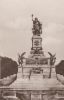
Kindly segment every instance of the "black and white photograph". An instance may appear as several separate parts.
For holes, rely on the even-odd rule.
[[[0,100],[64,100],[64,0],[0,0]]]

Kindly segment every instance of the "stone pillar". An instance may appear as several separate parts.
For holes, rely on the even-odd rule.
[[[4,100],[3,95],[3,91],[1,89],[0,91],[0,100]]]
[[[56,76],[55,65],[50,66],[52,67],[51,74],[51,78],[56,78]]]
[[[41,100],[45,100],[43,98],[43,94],[41,94]]]

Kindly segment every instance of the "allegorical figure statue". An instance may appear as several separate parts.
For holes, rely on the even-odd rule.
[[[38,19],[38,18],[33,19],[33,14],[32,16],[33,26],[32,30],[34,35],[36,35],[40,36],[41,33],[42,35],[42,25]]]
[[[18,56],[18,61],[19,65],[21,65],[22,67],[23,62],[24,61],[22,60],[26,58],[24,56],[26,52],[24,52],[20,55],[19,53]]]

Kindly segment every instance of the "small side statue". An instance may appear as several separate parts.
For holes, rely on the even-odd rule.
[[[32,31],[34,35],[40,36],[41,33],[42,35],[42,25],[38,19],[38,18],[33,19],[33,14],[32,16],[33,26]]]
[[[22,60],[26,58],[24,56],[26,52],[24,52],[20,55],[19,53],[18,56],[18,61],[19,65],[21,65],[22,67],[23,62],[24,61]]]
[[[56,60],[56,56],[55,58],[56,54],[52,55],[49,51],[48,53],[50,56],[50,65],[54,65]]]
[[[50,69],[49,78],[51,78],[52,68],[52,67],[55,63],[56,59],[55,55],[56,57],[56,54],[52,55],[49,51],[48,53],[50,56]]]

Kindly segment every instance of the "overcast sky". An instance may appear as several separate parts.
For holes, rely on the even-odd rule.
[[[32,23],[31,14],[34,14],[34,17],[38,17],[41,22],[43,25],[43,33],[42,35],[43,41],[42,45],[45,52],[47,52],[49,51],[53,53],[53,54],[56,53],[56,56],[58,61],[62,59],[64,59],[64,0],[0,0],[0,55],[7,56],[12,58],[16,60],[17,60],[18,55],[17,57],[18,52],[19,53],[23,53],[21,52],[26,51],[28,53],[29,50],[30,52],[31,45],[31,41],[32,33],[31,29],[32,27]]]

